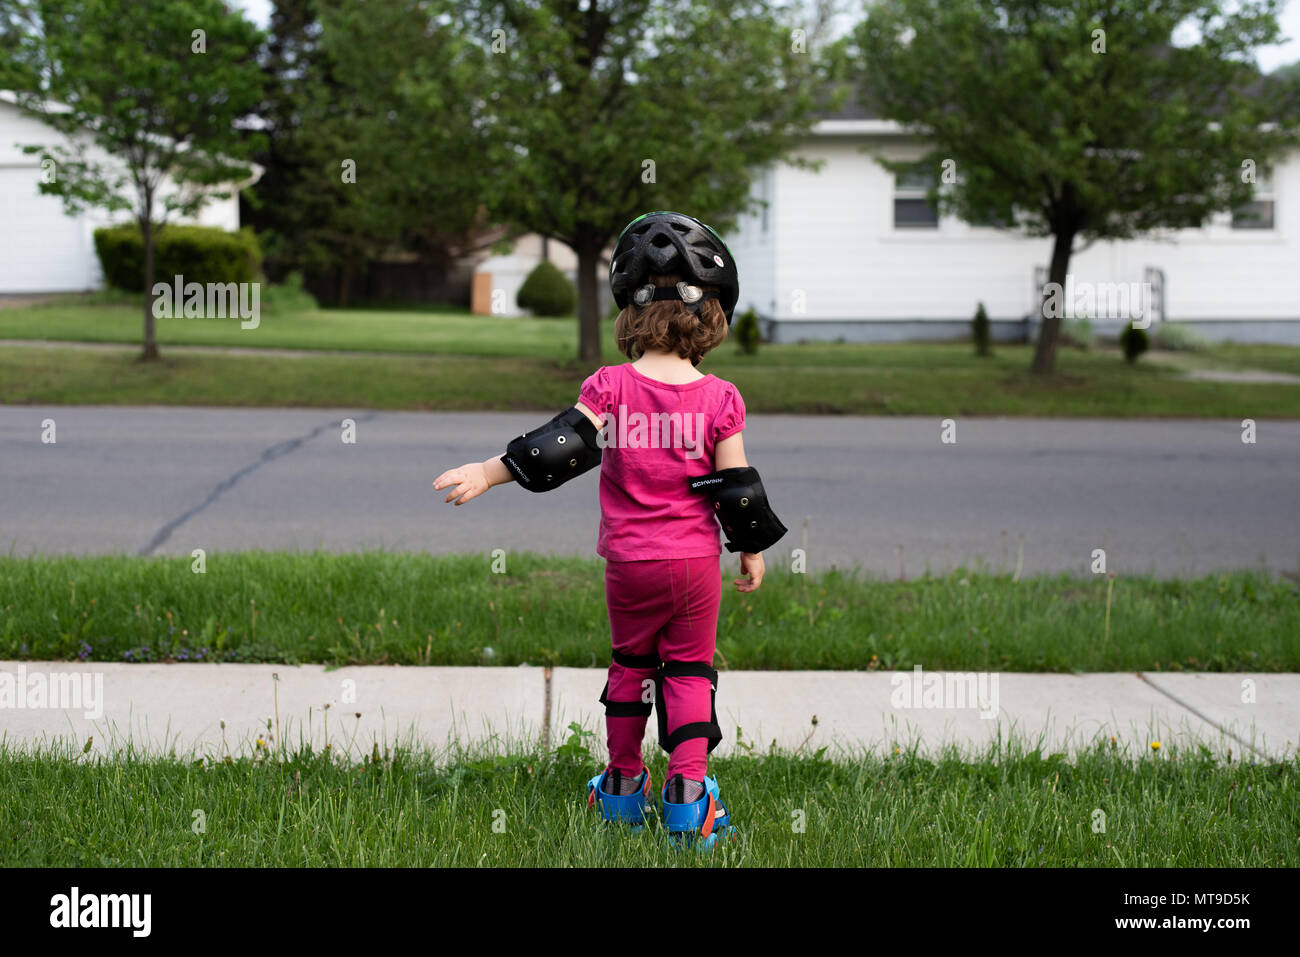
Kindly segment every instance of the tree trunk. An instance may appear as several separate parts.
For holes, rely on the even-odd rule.
[[[351,260],[345,260],[340,268],[339,279],[337,290],[337,306],[344,309],[348,304],[349,299],[352,274]]]
[[[596,268],[599,262],[601,243],[597,238],[582,238],[575,244],[578,255],[578,275],[577,279],[579,340],[579,360],[593,368],[598,367],[602,360],[597,289]]]
[[[156,360],[160,358],[156,340],[155,320],[153,307],[154,301],[153,291],[155,278],[154,245],[155,244],[153,226],[151,220],[151,208],[148,208],[141,224],[145,260],[144,269],[144,319],[142,360]]]
[[[1054,371],[1061,321],[1061,312],[1065,307],[1066,280],[1076,230],[1068,229],[1055,234],[1047,286],[1041,291],[1040,308],[1040,329],[1031,366],[1031,372],[1037,374],[1049,374]],[[1059,308],[1048,310],[1048,300],[1053,287],[1059,291],[1057,301]]]

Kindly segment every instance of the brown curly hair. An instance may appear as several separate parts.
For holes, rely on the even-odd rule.
[[[720,344],[728,334],[728,321],[718,299],[706,299],[702,305],[700,316],[693,315],[682,301],[674,300],[653,301],[639,309],[632,303],[621,310],[615,321],[615,331],[620,351],[634,361],[650,349],[666,351],[697,363],[706,353]],[[658,287],[672,286],[684,280],[681,275],[671,273],[651,276],[650,280]],[[719,293],[717,286],[699,285],[704,292]]]

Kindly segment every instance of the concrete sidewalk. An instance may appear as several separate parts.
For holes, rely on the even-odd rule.
[[[260,734],[272,741],[278,711],[280,733],[291,748],[304,739],[359,756],[380,742],[437,749],[459,744],[536,743],[543,733],[548,700],[550,746],[562,741],[572,720],[595,732],[596,751],[603,754],[603,710],[597,701],[605,680],[605,669],[555,668],[549,680],[539,667],[345,667],[222,664],[142,665],[90,662],[0,662],[0,736],[8,748],[61,742],[80,751],[90,737],[94,752],[116,752],[130,741],[137,751],[182,754],[249,753]],[[965,754],[1011,736],[1044,751],[1071,751],[1103,735],[1140,754],[1158,740],[1166,750],[1203,744],[1246,760],[1294,755],[1300,731],[1300,674],[966,674],[946,672],[721,672],[716,710],[725,736],[715,754],[733,753],[738,741],[764,751],[774,742],[781,748],[838,757],[915,745],[931,755],[953,744]],[[656,748],[654,716],[647,727],[646,746]],[[68,697],[74,687],[86,697]]]

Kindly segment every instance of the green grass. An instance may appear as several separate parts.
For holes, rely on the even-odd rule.
[[[707,855],[669,848],[656,819],[640,836],[600,826],[582,798],[587,778],[599,769],[580,736],[553,752],[458,753],[445,760],[429,753],[376,753],[359,761],[311,751],[225,761],[216,756],[147,759],[128,753],[108,759],[50,747],[33,753],[0,747],[0,865],[52,867],[187,866],[261,867],[388,866],[664,866],[1294,867],[1300,860],[1300,761],[1251,765],[1217,760],[1204,750],[1150,752],[1135,758],[1101,744],[1073,759],[997,744],[981,755],[858,754],[830,761],[825,756],[749,752],[710,761],[742,838]],[[655,782],[663,782],[664,757],[649,758]],[[1093,831],[1098,809],[1105,815],[1104,832]]]
[[[1173,368],[1151,365],[1129,368],[1113,357],[1084,353],[1066,353],[1055,376],[1044,379],[1028,374],[1029,347],[1002,347],[993,360],[975,360],[964,346],[935,344],[900,346],[774,346],[752,359],[738,356],[726,346],[706,359],[700,369],[737,383],[751,413],[966,415],[1102,417],[1300,418],[1300,387],[1284,384],[1240,384],[1180,380]],[[552,410],[573,404],[587,371],[574,360],[447,353],[420,357],[287,356],[164,351],[163,362],[140,363],[131,352],[12,346],[0,348],[0,403],[360,408],[386,410]],[[607,355],[607,365],[621,360]]]
[[[1241,369],[1255,369],[1300,375],[1300,349],[1292,347],[1269,345],[1251,345],[1227,343],[1211,347],[1203,354],[1210,357],[1216,364]]]
[[[490,555],[438,556],[381,552],[355,554],[236,552],[209,554],[206,574],[192,573],[189,558],[85,557],[0,557],[0,659],[183,660],[349,664],[467,665],[483,663],[487,647],[494,665],[546,664],[594,668],[610,660],[602,560],[515,554],[507,556],[507,574],[493,574]],[[795,575],[773,561],[761,590],[746,597],[729,585],[735,566],[728,555],[718,629],[718,665],[730,669],[969,669],[1026,672],[1201,671],[1300,672],[1300,593],[1293,583],[1245,571],[1191,580],[1118,577],[1106,635],[1106,580],[1065,575],[1012,581],[1009,575],[977,570],[904,582],[877,580],[847,570]]]
[[[155,321],[159,347],[186,345],[268,349],[288,349],[410,353],[415,355],[448,354],[566,359],[577,354],[576,320],[492,317],[477,316],[458,308],[411,311],[388,309],[285,311],[263,310],[257,329],[242,329],[237,319],[162,318]],[[74,298],[0,310],[0,338],[89,342],[137,345],[142,341],[143,302],[116,293],[84,303]]]
[[[164,319],[157,323],[164,362],[138,363],[132,352],[0,347],[0,402],[11,404],[177,404],[231,406],[355,407],[381,409],[553,409],[571,404],[588,370],[576,361],[576,324],[573,320],[485,317],[458,312],[377,310],[267,311],[256,330],[242,330],[234,320]],[[1145,361],[1131,368],[1112,352],[1062,350],[1053,377],[1029,375],[1030,346],[1000,345],[989,359],[977,359],[965,343],[765,345],[756,356],[744,356],[728,342],[707,357],[700,368],[737,383],[753,413],[787,413],[1127,417],[1300,418],[1300,387],[1280,384],[1245,384],[1183,381],[1176,366]],[[135,345],[141,338],[139,309],[111,296],[0,310],[0,338],[43,339]],[[1300,371],[1300,348],[1279,346],[1221,346],[1177,356],[1182,366]],[[177,351],[186,345],[321,351],[305,357]],[[615,347],[612,322],[602,322],[603,363],[626,362]],[[330,351],[394,353],[398,356],[330,356]]]
[[[560,365],[536,359],[450,355],[421,358],[349,358],[325,354],[305,358],[165,352],[162,362],[140,363],[128,354],[58,348],[0,347],[0,404],[162,405],[256,407],[360,408],[386,410],[528,410],[572,405],[583,376]]]

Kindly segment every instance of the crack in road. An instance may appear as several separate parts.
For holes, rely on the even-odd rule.
[[[241,479],[264,465],[292,452],[327,429],[341,427],[342,419],[318,426],[305,435],[280,442],[265,449],[258,459],[238,470],[217,484],[202,502],[163,525],[154,535],[148,543],[137,551],[138,556],[148,556],[164,543],[178,527],[210,506]],[[378,412],[372,412],[352,419],[359,424],[377,418]]]

